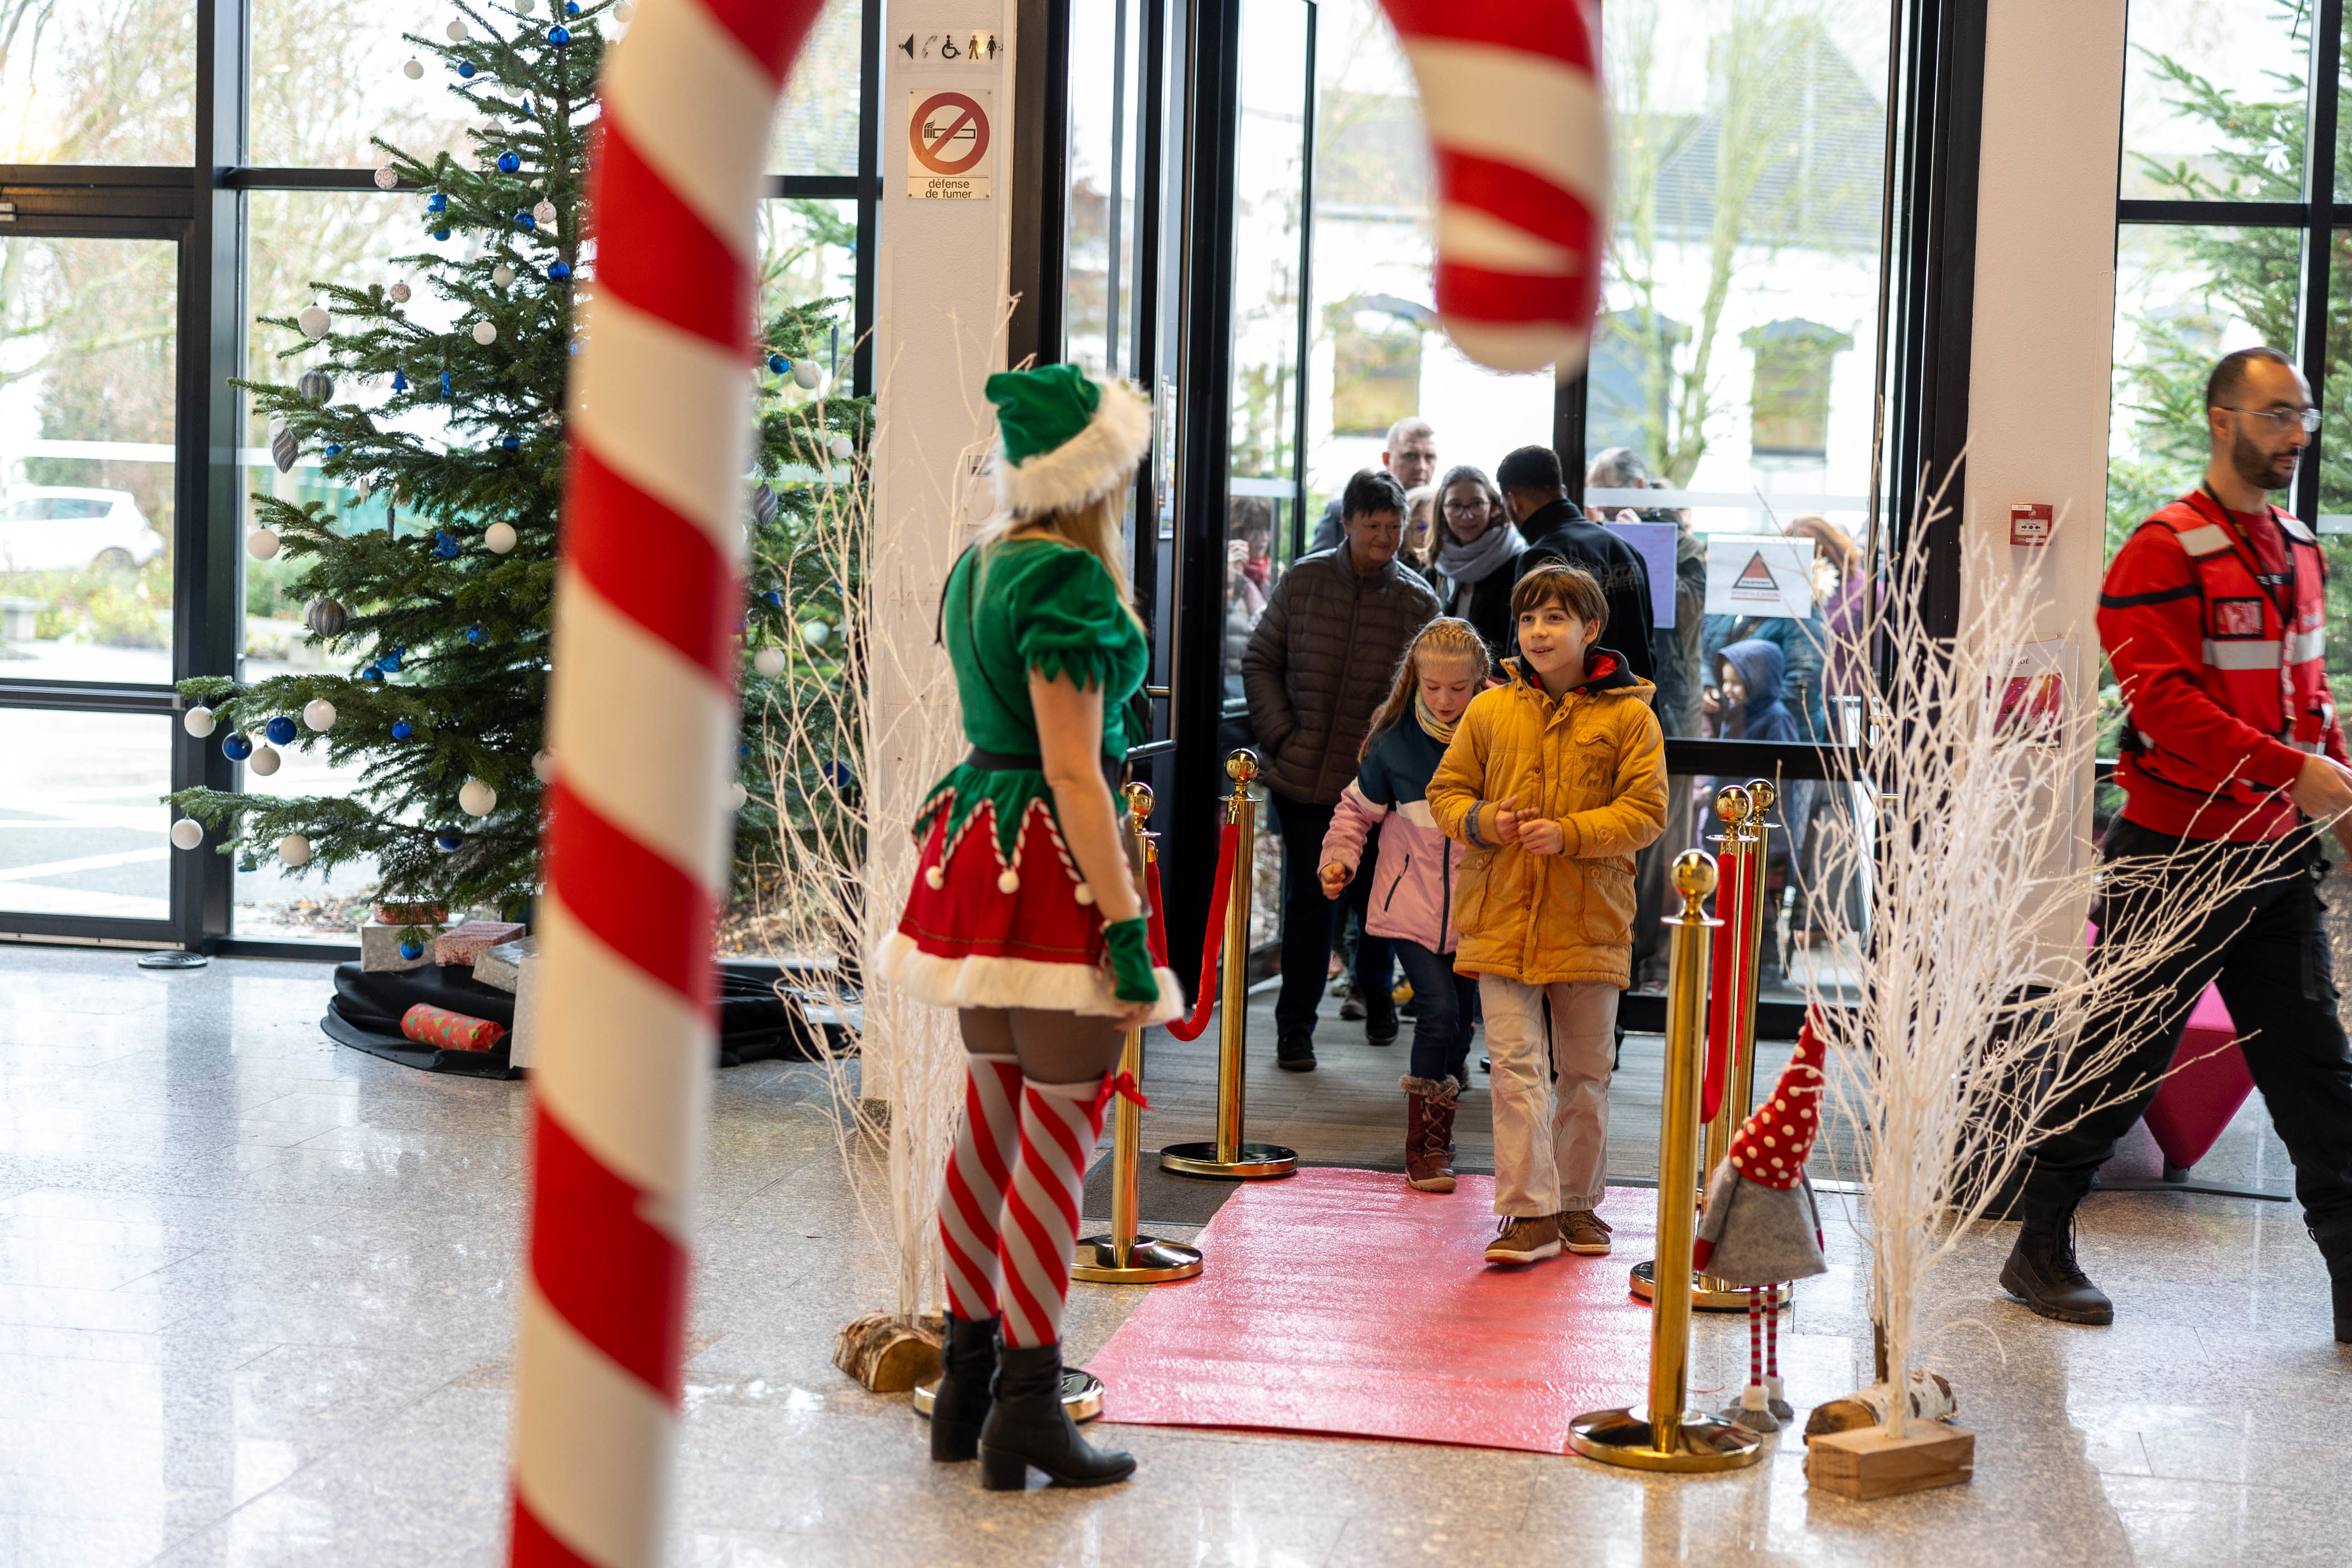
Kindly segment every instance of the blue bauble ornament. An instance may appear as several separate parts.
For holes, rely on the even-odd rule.
[[[821,770],[827,782],[837,790],[846,791],[852,788],[855,776],[848,763],[838,758],[826,761]]]
[[[529,211],[518,211],[514,215],[515,225],[520,229],[534,230],[537,223]]]
[[[340,455],[343,449],[341,444],[331,443],[323,448],[323,457],[331,458]]]
[[[501,444],[504,449],[510,452],[519,450],[520,444],[519,435],[509,434],[503,438]]]
[[[468,60],[460,62],[457,68],[457,74],[463,78],[469,79],[478,74],[478,68],[473,62]]]
[[[482,629],[478,622],[468,626],[466,632],[466,639],[470,643],[478,643],[481,635]]]
[[[396,393],[407,391],[410,384],[405,377],[404,371],[396,368],[391,384],[391,390]]]
[[[392,727],[391,733],[396,740],[405,740],[413,734],[413,727],[409,720],[403,718],[395,721]]]
[[[455,536],[447,531],[440,530],[436,533],[434,549],[436,556],[444,559],[454,559],[459,552],[459,544]]]
[[[437,241],[446,241],[449,239],[451,231],[446,225],[434,228],[432,232],[433,238]]]
[[[774,374],[782,375],[789,374],[792,369],[792,361],[787,358],[780,354],[772,354],[767,361],[768,369]]]
[[[312,403],[323,405],[331,400],[334,389],[332,381],[323,372],[314,370],[304,373],[298,381],[298,390],[300,395]]]
[[[330,640],[341,635],[348,625],[348,614],[344,606],[329,597],[322,597],[310,601],[304,611],[305,624],[320,638]]]
[[[772,588],[760,596],[781,611],[784,606],[784,596]]]
[[[446,210],[447,201],[446,194],[436,193],[428,198],[428,212],[436,214],[443,213]]]
[[[569,279],[572,275],[572,269],[565,264],[560,261],[551,265],[547,270],[549,279],[561,282]]]
[[[497,166],[499,172],[512,173],[520,169],[520,158],[511,152],[501,152],[497,161]]]
[[[445,400],[453,397],[453,389],[452,373],[446,371],[440,374],[440,393]]]
[[[414,961],[422,957],[424,950],[422,945],[414,939],[405,939],[400,944],[399,950],[404,960]]]
[[[386,672],[397,672],[401,667],[402,659],[404,653],[404,646],[397,645],[388,653],[380,655],[378,662],[382,669]]]
[[[384,673],[382,667],[373,662],[362,666],[359,677],[363,681],[382,681],[384,677]]]
[[[434,841],[436,849],[446,853],[454,852],[465,844],[466,835],[455,830],[446,830],[436,835]]]
[[[777,515],[779,503],[777,496],[771,486],[763,482],[754,486],[751,499],[751,509],[758,526],[764,528],[772,525]]]
[[[241,761],[249,758],[253,749],[252,742],[242,734],[233,732],[225,736],[222,742],[222,751],[226,757],[234,761]]]
[[[281,715],[268,720],[264,729],[268,738],[274,745],[282,746],[291,743],[298,734],[296,723],[291,717]]]
[[[548,40],[551,45],[559,47],[566,47],[572,40],[569,29],[560,25],[551,28],[548,35]]]
[[[576,0],[566,0],[564,7],[565,16],[576,16],[581,14],[581,8]]]

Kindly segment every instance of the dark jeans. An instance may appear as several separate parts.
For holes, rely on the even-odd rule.
[[[1318,881],[1322,846],[1335,807],[1294,800],[1269,789],[1267,794],[1284,846],[1284,889],[1281,930],[1281,984],[1275,1009],[1277,1032],[1313,1032],[1332,950],[1335,913],[1361,888],[1367,900],[1376,858],[1376,840],[1368,840],[1354,882],[1339,902],[1325,898]],[[1392,957],[1391,939],[1366,936],[1358,946],[1355,974],[1360,986],[1383,983]]]
[[[2312,1224],[2352,1212],[2352,1061],[2341,1023],[2315,874],[2326,865],[2315,840],[2264,871],[2261,862],[2279,852],[2275,845],[2231,850],[2207,874],[2237,889],[2224,905],[2206,917],[2174,963],[2145,982],[2161,999],[2155,1020],[2116,1071],[2071,1093],[2050,1120],[2062,1123],[2084,1106],[2127,1087],[2131,1092],[2038,1144],[2024,1191],[2022,1218],[2029,1228],[2054,1228],[2090,1189],[2096,1171],[2154,1098],[2193,1005],[2207,985],[2215,983],[2236,1027],[2243,1056],[2295,1168],[2297,1197]],[[2092,966],[2130,941],[2167,891],[2150,888],[2105,898]],[[2101,852],[2111,862],[2167,854],[2182,841],[2119,819],[2107,832]],[[2095,1019],[2085,1032],[2084,1050],[2098,1049],[2103,1025]]]
[[[1438,1082],[1450,1075],[1465,1085],[1468,1081],[1467,1061],[1475,1022],[1478,988],[1476,977],[1455,975],[1452,955],[1434,953],[1414,942],[1392,938],[1393,950],[1419,1004],[1410,1054],[1411,1076]]]
[[[1368,930],[1369,911],[1381,831],[1375,826],[1363,844],[1357,875],[1352,879],[1339,905],[1353,917],[1356,938],[1350,954],[1351,977],[1367,1008],[1374,1008],[1374,995],[1387,996],[1393,988],[1395,946],[1391,938],[1373,936]]]

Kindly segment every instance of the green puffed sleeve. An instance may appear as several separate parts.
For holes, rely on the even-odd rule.
[[[1014,599],[1013,643],[1024,667],[1050,678],[1063,675],[1082,690],[1103,686],[1118,670],[1120,653],[1136,633],[1108,569],[1089,551],[1076,548],[1041,550],[1024,573]]]

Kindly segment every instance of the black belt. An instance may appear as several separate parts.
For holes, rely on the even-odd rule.
[[[1043,760],[1040,755],[1002,753],[973,746],[968,752],[964,761],[966,766],[983,771],[1043,771]],[[1105,756],[1100,759],[1106,783],[1116,795],[1122,761]]]

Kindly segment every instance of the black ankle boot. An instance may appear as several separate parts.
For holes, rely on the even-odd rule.
[[[2049,1230],[2023,1228],[2000,1273],[2000,1283],[2041,1316],[2063,1322],[2104,1325],[2113,1322],[2113,1302],[2089,1281],[2076,1263],[2073,1241],[2074,1218],[2071,1209]]]
[[[969,1322],[950,1315],[931,1419],[930,1458],[937,1462],[968,1461],[977,1457],[981,1432],[992,1403],[992,1388],[998,1362],[998,1317]]]
[[[1136,1469],[1134,1458],[1120,1450],[1097,1450],[1086,1442],[1061,1401],[1061,1350],[1057,1343],[1034,1347],[1005,1345],[1000,1351],[993,1399],[978,1442],[983,1488],[994,1490],[1024,1490],[1028,1468],[1034,1466],[1056,1484],[1077,1487],[1101,1485],[1126,1479]]]
[[[2352,1215],[2341,1215],[2308,1228],[2327,1263],[2331,1282],[2335,1339],[2339,1343],[2352,1343]]]

